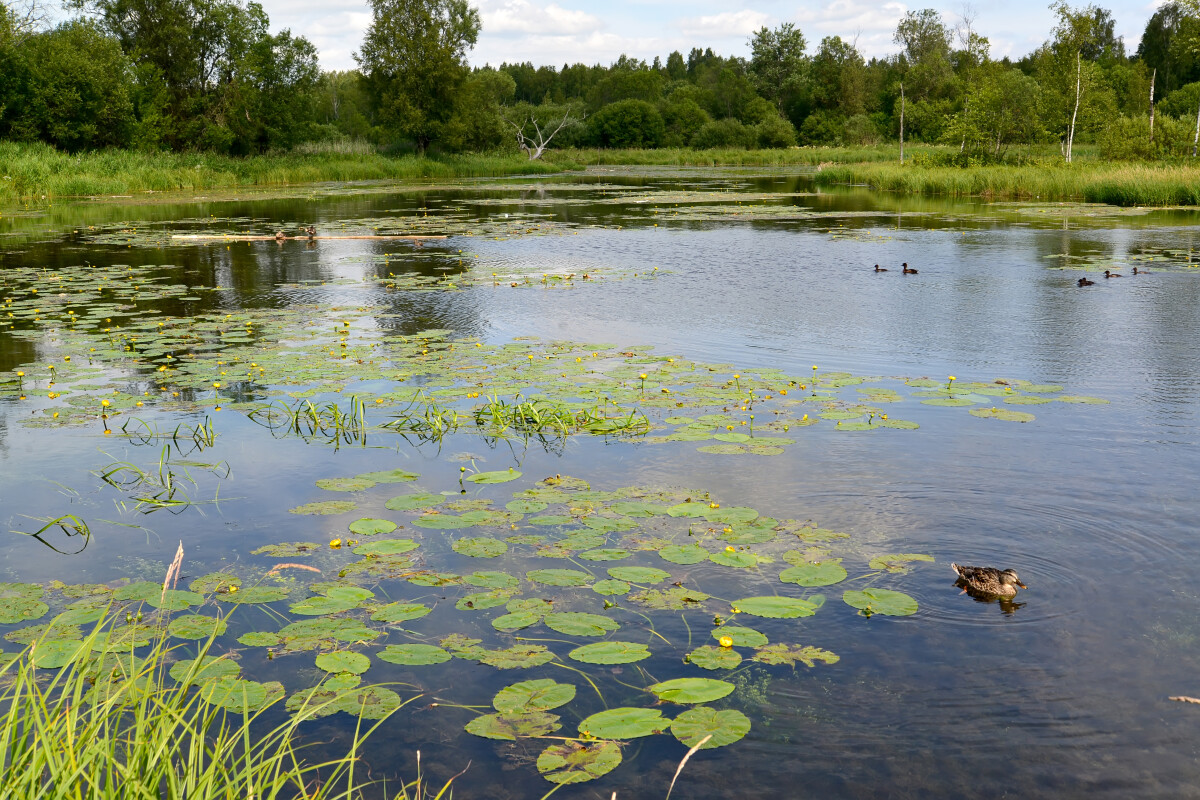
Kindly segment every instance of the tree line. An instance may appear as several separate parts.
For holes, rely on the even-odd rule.
[[[696,48],[647,61],[622,55],[610,65],[565,64],[560,68],[521,63],[470,68],[467,58],[481,31],[480,16],[465,0],[371,0],[372,22],[357,53],[357,70],[322,71],[312,42],[286,29],[273,35],[261,4],[236,0],[65,0],[75,18],[52,27],[43,24],[34,0],[0,0],[0,139],[45,142],[70,151],[110,147],[213,151],[238,155],[290,148],[304,142],[368,141],[388,150],[495,151],[523,149],[534,157],[553,135],[553,146],[605,147],[777,148],[798,145],[867,145],[899,140],[953,145],[961,160],[1001,159],[1011,144],[1060,143],[1067,158],[1074,143],[1091,141],[1109,158],[1149,158],[1192,153],[1200,125],[1200,0],[1176,0],[1158,8],[1148,20],[1136,51],[1127,50],[1108,9],[1053,2],[1054,26],[1041,46],[1019,59],[994,58],[969,9],[953,21],[930,9],[907,12],[894,31],[895,56],[865,59],[853,42],[834,35],[813,44],[791,22],[752,34],[748,59]]]

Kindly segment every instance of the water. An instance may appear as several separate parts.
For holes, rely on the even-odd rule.
[[[552,180],[349,194],[152,206],[60,205],[46,217],[0,218],[0,266],[162,265],[175,282],[226,289],[163,304],[166,313],[308,306],[373,308],[356,330],[362,337],[444,328],[497,345],[522,337],[635,346],[737,369],[776,368],[800,377],[821,370],[963,381],[1023,378],[1105,398],[1108,406],[1036,405],[1032,424],[1003,424],[905,400],[894,413],[921,423],[921,431],[843,435],[818,425],[777,458],[704,456],[690,443],[570,441],[561,452],[513,452],[458,435],[441,447],[326,448],[273,437],[235,411],[212,413],[220,441],[204,458],[229,465],[218,503],[148,515],[132,514],[91,472],[115,460],[154,461],[158,454],[88,428],[30,429],[19,424],[30,404],[7,400],[0,422],[0,483],[8,528],[28,532],[40,526],[26,518],[76,513],[93,521],[98,534],[81,556],[60,555],[15,535],[0,550],[5,580],[106,582],[124,576],[156,580],[182,538],[191,575],[256,559],[248,552],[263,544],[341,536],[350,517],[296,517],[286,509],[327,496],[312,487],[315,479],[400,466],[421,473],[423,488],[456,490],[461,452],[476,456],[480,469],[520,468],[530,480],[557,473],[585,477],[597,488],[663,483],[707,489],[775,517],[805,520],[852,535],[851,554],[924,553],[936,558],[894,583],[921,604],[911,618],[857,617],[839,601],[841,586],[826,587],[827,607],[803,620],[741,620],[788,642],[817,645],[841,656],[837,664],[747,671],[734,703],[754,721],[746,740],[692,757],[675,791],[681,796],[942,797],[1200,797],[1200,716],[1168,696],[1199,694],[1194,483],[1198,475],[1200,290],[1191,251],[1200,220],[1195,212],[1098,213],[1095,209],[950,202],[882,196],[855,189],[815,193],[799,175],[651,170],[607,172]],[[424,696],[386,725],[367,751],[374,770],[412,778],[416,749],[435,782],[473,764],[455,785],[460,796],[537,797],[550,788],[531,765],[544,743],[497,743],[460,732],[472,714],[444,705],[486,705],[495,691],[519,679],[575,677],[560,666],[501,672],[458,659],[437,670],[374,664],[366,679],[418,683]],[[260,230],[314,223],[322,233],[348,229],[355,221],[427,213],[431,219],[546,221],[544,235],[466,236],[461,227],[423,247],[369,240],[142,245],[97,244],[85,226],[146,231]],[[390,292],[363,276],[457,274],[460,249],[481,272],[667,273],[657,278],[580,282],[570,291],[512,288],[503,280],[453,293]],[[685,748],[668,735],[633,740],[620,767],[598,781],[559,791],[561,797],[663,795]],[[1007,610],[956,592],[950,561],[1017,568],[1028,587]],[[490,630],[485,619],[454,612],[457,590],[423,588],[413,598],[437,604],[420,631]],[[739,597],[739,576],[708,563],[673,571],[717,598]],[[674,641],[706,642],[710,619],[702,613],[655,615],[655,630]],[[312,655],[246,660],[246,674],[292,686]],[[621,684],[646,685],[631,666],[601,669],[608,705],[649,703]],[[0,371],[43,358],[44,340],[0,336]],[[702,192],[771,193],[766,206],[719,199],[704,214]],[[563,729],[603,707],[584,681]],[[1076,288],[1082,264],[1116,267],[1125,277]],[[232,621],[232,635],[274,624],[258,609],[242,609]],[[676,656],[644,662],[656,681],[682,674]],[[311,723],[315,739],[345,736],[346,717]],[[496,568],[443,551],[447,569]],[[211,497],[218,480],[198,469],[196,496]],[[204,415],[146,413],[164,427]]]

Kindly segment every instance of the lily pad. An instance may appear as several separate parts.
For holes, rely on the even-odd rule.
[[[428,529],[441,530],[452,530],[472,527],[476,524],[463,516],[458,516],[450,514],[431,513],[420,516],[413,522],[414,526]]]
[[[914,614],[918,609],[918,602],[909,595],[893,590],[871,588],[860,591],[848,590],[843,593],[843,599],[845,603],[859,610],[866,615],[879,614],[893,616],[902,616]]]
[[[484,537],[468,537],[459,539],[453,543],[452,547],[454,551],[466,556],[492,558],[500,556],[507,552],[508,546],[505,541]]]
[[[688,501],[672,506],[667,509],[667,514],[672,517],[678,517],[695,518],[702,517],[712,510],[708,503],[697,502],[693,501]]]
[[[592,590],[598,594],[609,596],[617,596],[627,594],[631,589],[630,584],[623,581],[609,579],[598,581],[591,586]]]
[[[734,646],[745,647],[760,647],[768,643],[768,637],[760,632],[746,627],[725,625],[714,629],[711,634],[713,638],[719,640],[724,637],[732,639]]]
[[[337,651],[320,654],[316,659],[316,666],[320,669],[332,673],[349,673],[358,675],[364,673],[370,667],[370,659],[364,654],[351,651]]]
[[[508,502],[505,506],[507,510],[523,514],[536,513],[544,510],[548,507],[547,503],[538,500],[526,499],[519,499]]]
[[[576,687],[571,684],[559,683],[551,679],[540,679],[520,682],[501,689],[493,699],[493,705],[496,710],[502,713],[537,711],[547,711],[564,705],[572,701],[576,694]]]
[[[597,664],[622,664],[636,662],[650,657],[651,653],[646,645],[619,641],[606,641],[581,646],[569,651],[568,656],[572,659],[586,663]]]
[[[625,501],[612,504],[609,508],[612,512],[628,517],[645,518],[669,514],[669,509],[663,506],[649,503],[634,501]]]
[[[568,569],[540,569],[527,572],[526,577],[531,581],[547,585],[567,587],[568,586],[585,586],[593,580],[591,575],[583,571]]]
[[[738,551],[722,550],[710,555],[709,560],[719,565],[735,568],[739,568],[743,569],[755,567],[760,562],[761,558],[753,553],[745,551]]]
[[[518,739],[545,736],[560,729],[559,718],[554,715],[537,711],[512,712],[482,715],[472,720],[465,726],[465,730],[474,735],[492,739],[514,741]]]
[[[0,598],[0,623],[9,624],[41,618],[49,611],[49,605],[37,599],[28,597],[10,596]]]
[[[685,656],[688,662],[707,670],[730,669],[737,667],[742,662],[742,657],[735,649],[716,646],[705,645],[697,648]]]
[[[545,647],[538,645],[515,645],[509,648],[500,650],[488,650],[476,655],[481,663],[501,669],[529,668],[546,664],[554,659],[554,654]]]
[[[514,576],[504,572],[494,571],[484,571],[480,570],[463,577],[464,582],[470,585],[489,588],[508,589],[516,588],[520,580]]]
[[[759,512],[753,508],[745,507],[730,507],[726,508],[711,509],[705,516],[708,521],[716,523],[733,524],[744,524],[752,522],[759,517]]]
[[[811,668],[815,666],[816,661],[820,661],[830,664],[836,663],[841,658],[830,651],[810,646],[802,647],[783,644],[760,646],[751,660],[771,665],[777,665],[786,664],[794,666],[798,661]]]
[[[456,603],[456,608],[463,611],[474,610],[484,610],[503,605],[511,599],[512,593],[506,590],[491,590],[493,591],[471,593],[459,599]]]
[[[55,639],[36,643],[33,647],[32,654],[33,664],[39,668],[54,669],[60,668],[90,656],[90,650],[87,643],[78,640],[60,639]]]
[[[845,568],[835,561],[824,561],[797,565],[784,570],[779,577],[781,581],[809,587],[832,585],[844,580],[848,574]]]
[[[774,596],[747,597],[733,602],[733,605],[738,611],[760,617],[775,618],[794,618],[812,616],[824,601],[808,600]]]
[[[407,511],[434,507],[442,503],[446,500],[445,496],[428,493],[418,493],[414,494],[396,496],[386,501],[385,508],[396,511]]]
[[[934,557],[926,554],[917,554],[904,553],[900,554],[890,554],[878,556],[870,560],[869,567],[875,570],[884,570],[895,573],[902,573],[907,572],[907,565],[912,562],[934,562]]]
[[[173,618],[168,627],[168,632],[174,637],[189,639],[201,639],[224,634],[228,625],[224,619],[202,615],[186,615]]]
[[[375,486],[376,482],[370,479],[359,477],[341,478],[320,479],[316,481],[316,486],[327,491],[348,492],[364,491]]]
[[[558,784],[572,784],[585,782],[601,777],[616,768],[621,762],[621,753],[619,745],[612,741],[596,741],[594,742],[570,742],[548,746],[537,758],[537,769],[547,781]]]
[[[713,749],[731,744],[743,738],[751,730],[751,721],[745,714],[735,709],[718,710],[702,706],[683,711],[671,724],[671,733],[682,743],[690,748],[694,747],[707,737],[711,736],[700,749]]]
[[[390,470],[364,473],[354,476],[359,479],[369,480],[375,483],[391,483],[408,482],[413,481],[420,477],[419,474],[410,472],[402,469]]]
[[[584,551],[578,555],[580,559],[591,561],[612,561],[624,559],[629,556],[629,551],[618,548],[602,548]]]
[[[479,484],[496,484],[509,482],[522,477],[522,473],[511,468],[507,470],[479,472],[468,477],[467,480]]]
[[[289,509],[289,513],[300,515],[333,515],[350,512],[356,508],[356,504],[352,501],[320,501],[306,504]]]
[[[623,566],[608,568],[608,574],[614,579],[631,583],[646,584],[658,583],[670,577],[670,573],[663,570],[651,567],[627,567]]]
[[[971,409],[969,413],[973,416],[982,418],[1024,423],[1032,421],[1037,418],[1030,413],[1001,408],[979,408]]]
[[[537,611],[515,611],[493,619],[491,624],[495,629],[503,631],[516,631],[537,624],[542,618],[542,613]]]
[[[228,657],[204,656],[198,661],[194,659],[181,660],[172,665],[169,674],[175,681],[192,685],[199,685],[205,682],[217,679],[236,676],[240,671],[240,666],[236,661]]]
[[[415,549],[420,545],[411,539],[386,539],[370,542],[356,547],[353,551],[356,555],[367,556],[385,556],[402,554]]]
[[[361,536],[370,536],[389,533],[393,531],[397,528],[397,524],[389,520],[369,518],[363,518],[353,522],[348,526],[351,533]]]
[[[423,617],[431,612],[431,608],[422,604],[402,602],[394,602],[374,608],[371,616],[371,620],[388,623],[397,623]]]
[[[695,543],[684,545],[673,545],[666,547],[659,551],[660,557],[670,562],[685,565],[695,564],[708,559],[712,553],[700,545]]]
[[[219,594],[215,596],[218,601],[237,604],[265,604],[279,601],[288,597],[290,591],[283,587],[256,586],[242,589],[235,593]]]
[[[725,697],[735,689],[734,684],[724,681],[706,678],[679,678],[652,685],[647,689],[663,701],[684,704],[705,703]]]
[[[390,663],[413,666],[443,663],[451,659],[450,653],[440,647],[424,644],[404,644],[402,645],[390,645],[377,655],[379,659]]]
[[[262,546],[250,552],[254,555],[268,555],[278,558],[292,558],[308,556],[324,550],[323,546],[317,543],[307,542],[291,542]]]
[[[547,613],[544,618],[545,624],[552,629],[561,633],[569,635],[588,636],[600,636],[619,629],[619,623],[607,616],[581,612]]]
[[[199,687],[200,695],[205,702],[224,708],[244,713],[256,712],[284,697],[284,690],[281,684],[277,682],[262,683],[234,678],[225,677],[201,683]]]
[[[652,609],[667,610],[681,610],[695,607],[709,599],[709,595],[698,590],[674,586],[661,590],[649,589],[629,595],[631,600]]]
[[[644,708],[622,707],[607,710],[588,716],[579,723],[578,730],[582,736],[606,739],[628,739],[654,735],[666,731],[672,722],[663,717],[661,710]]]

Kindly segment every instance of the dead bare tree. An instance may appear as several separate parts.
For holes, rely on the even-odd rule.
[[[50,21],[50,14],[45,4],[37,0],[15,0],[11,2],[0,0],[10,20],[12,32],[18,42],[23,41],[34,34],[49,27]]]
[[[551,117],[546,123],[544,128],[534,113],[530,113],[518,123],[501,113],[501,118],[514,129],[517,142],[520,149],[528,154],[530,161],[540,158],[554,137],[570,123],[583,121],[584,115],[574,116],[568,108],[561,118]]]

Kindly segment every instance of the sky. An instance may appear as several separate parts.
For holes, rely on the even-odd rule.
[[[909,9],[935,8],[952,27],[961,20],[966,4],[960,0],[907,4],[893,0],[828,0],[764,0],[741,4],[708,0],[472,0],[481,13],[482,28],[477,45],[467,58],[473,66],[526,61],[560,67],[565,63],[611,64],[621,53],[650,61],[657,55],[664,59],[674,49],[686,54],[693,47],[710,48],[722,56],[749,56],[748,39],[754,31],[790,21],[804,32],[811,54],[824,36],[837,35],[856,44],[865,57],[886,56],[898,51],[891,38],[897,23]],[[260,0],[270,17],[273,29],[289,28],[317,45],[323,69],[354,69],[353,55],[371,18],[366,0]],[[1045,41],[1054,21],[1046,0],[974,1],[974,30],[990,39],[993,58],[1023,56]],[[1112,11],[1128,51],[1135,51],[1145,24],[1162,0],[1093,0]],[[1086,0],[1073,0],[1072,6],[1083,7]]]

